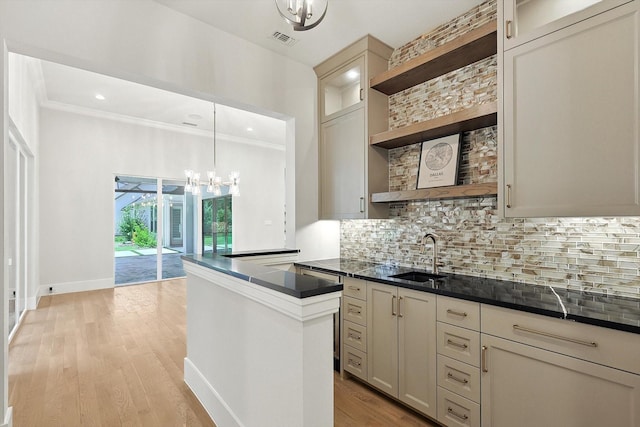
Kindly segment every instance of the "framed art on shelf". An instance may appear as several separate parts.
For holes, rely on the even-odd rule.
[[[462,133],[452,135],[428,141],[422,142],[418,175],[417,189],[456,185],[457,181],[458,169]]]

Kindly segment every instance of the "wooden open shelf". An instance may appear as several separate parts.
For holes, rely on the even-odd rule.
[[[497,102],[478,105],[458,112],[444,116],[396,129],[375,134],[370,136],[370,145],[390,149],[413,144],[458,133],[495,125],[497,124]]]
[[[492,21],[476,29],[458,37],[450,42],[426,52],[411,60],[392,69],[370,78],[370,87],[387,95],[391,95],[416,85],[496,54],[497,50],[497,21]]]
[[[373,193],[371,196],[372,202],[377,203],[398,202],[405,201],[431,199],[446,199],[468,197],[474,197],[493,196],[497,195],[497,183],[493,183],[473,184],[431,188],[423,189],[402,191],[379,193]]]

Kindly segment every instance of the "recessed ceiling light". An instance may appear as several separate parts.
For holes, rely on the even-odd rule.
[[[252,132],[253,130],[253,128],[252,127],[248,127],[246,128],[248,132]]]
[[[347,77],[352,80],[354,80],[358,78],[360,74],[359,73],[359,72],[355,70],[351,70],[347,72]]]
[[[101,101],[106,99],[105,96],[99,93],[95,94],[95,96],[96,100],[101,100]]]

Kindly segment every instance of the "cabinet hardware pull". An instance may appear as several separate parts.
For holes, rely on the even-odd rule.
[[[395,308],[395,302],[396,296],[394,295],[392,295],[391,306],[392,316],[396,316],[397,314]]]
[[[355,367],[360,367],[361,365],[361,363],[353,360],[354,359],[349,359],[349,365],[351,365]]]
[[[348,337],[353,340],[361,341],[359,340],[361,340],[361,336],[360,335],[356,335],[351,333],[349,333]]]
[[[467,349],[469,347],[465,344],[461,344],[453,341],[449,339],[447,339],[447,343],[448,345],[452,345],[459,348],[463,349]]]
[[[481,349],[481,368],[482,372],[488,372],[487,366],[486,364],[487,360],[486,359],[486,355],[488,348],[487,346],[482,346]]]
[[[450,407],[449,406],[447,410],[448,412],[448,413],[462,420],[465,420],[465,422],[468,418],[469,417],[465,414],[459,414]]]
[[[522,327],[516,324],[514,324],[512,329],[524,332],[543,336],[555,339],[567,341],[573,343],[590,347],[598,347],[598,344],[595,342],[586,341],[572,338],[550,333],[543,331]]]
[[[401,303],[403,299],[403,298],[401,295],[398,300],[398,317],[404,317],[404,315],[402,313],[402,308]]]
[[[448,378],[458,382],[462,384],[467,384],[468,382],[468,380],[463,378],[464,379],[461,379],[455,376],[450,372],[448,372],[447,375]]]
[[[352,309],[350,308],[348,312],[350,313],[348,314],[360,315],[361,313],[361,311],[360,310]]]
[[[365,89],[361,88],[360,89],[359,97],[360,101],[363,101],[364,99],[364,90]]]
[[[355,286],[349,286],[349,289],[357,291],[360,291],[360,288]]]
[[[449,315],[450,314],[456,315],[462,317],[467,317],[467,313],[465,312],[456,311],[456,310],[447,309],[446,311]]]
[[[511,184],[508,184],[506,185],[507,189],[507,202],[506,206],[507,208],[511,208]]]
[[[364,213],[365,211],[364,197],[360,197],[360,213]]]
[[[506,20],[505,26],[506,28],[506,37],[507,39],[511,39],[513,37],[512,30],[512,21],[510,20]]]

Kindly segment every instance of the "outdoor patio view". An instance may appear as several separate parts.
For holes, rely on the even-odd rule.
[[[202,201],[203,225],[202,233],[203,235],[203,253],[220,252],[227,252],[232,250],[232,198],[229,194],[221,197],[206,199]]]
[[[186,251],[185,220],[186,202],[183,185],[162,184],[160,195],[162,199],[162,222],[159,224],[158,179],[118,176],[116,180],[115,193],[115,221],[114,236],[115,284],[129,284],[185,276],[180,255]],[[162,242],[158,242],[158,227],[162,227]],[[158,261],[161,260],[161,272],[158,271]]]

